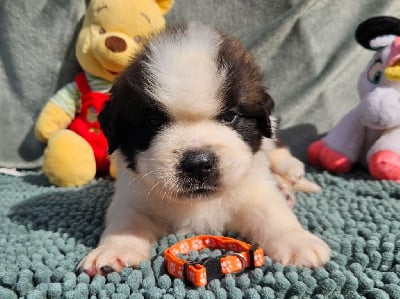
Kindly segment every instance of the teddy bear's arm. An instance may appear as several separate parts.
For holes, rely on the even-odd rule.
[[[363,125],[359,119],[359,114],[358,107],[356,107],[343,117],[339,122],[323,139],[323,140],[328,147],[342,154],[348,158],[352,162],[357,161],[359,157],[365,135],[365,129]]]
[[[35,128],[35,135],[37,139],[44,142],[47,141],[50,136],[56,132],[67,127],[71,123],[78,108],[79,97],[80,97],[78,89],[75,83],[71,82],[58,91],[48,102],[42,110],[36,123]]]

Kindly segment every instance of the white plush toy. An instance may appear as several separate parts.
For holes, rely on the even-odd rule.
[[[400,181],[400,20],[394,17],[380,16],[368,19],[359,25],[355,34],[356,40],[364,47],[375,52],[365,69],[361,74],[358,83],[358,90],[360,102],[357,106],[341,119],[339,123],[322,139],[311,144],[308,149],[308,157],[310,164],[323,168],[334,173],[344,173],[349,171],[354,163],[359,162],[368,168],[370,175],[377,179]]]

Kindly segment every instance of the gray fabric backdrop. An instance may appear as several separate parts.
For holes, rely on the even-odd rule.
[[[169,24],[197,21],[211,25],[229,34],[239,37],[255,56],[265,75],[265,83],[276,102],[276,113],[281,119],[281,137],[291,148],[295,155],[303,159],[308,144],[333,126],[357,101],[356,84],[358,75],[370,56],[369,52],[361,48],[354,40],[354,30],[359,23],[368,17],[385,14],[399,17],[400,0],[334,0],[177,0],[167,19]],[[74,56],[74,40],[85,8],[84,1],[40,0],[0,0],[0,167],[34,168],[40,166],[43,146],[33,138],[32,129],[38,115],[44,104],[57,89],[71,80],[79,69]]]

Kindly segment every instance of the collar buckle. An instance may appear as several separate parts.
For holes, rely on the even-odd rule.
[[[208,282],[214,279],[218,279],[222,277],[223,277],[222,269],[221,264],[221,257],[212,257],[203,259],[201,264],[205,267],[206,271],[207,279]]]
[[[188,280],[188,269],[190,265],[199,265],[204,267],[206,271],[207,281],[208,282],[214,279],[218,279],[224,276],[223,272],[222,274],[221,260],[220,260],[222,256],[217,256],[219,257],[208,257],[203,259],[199,261],[186,261],[183,267],[183,276],[185,280]]]

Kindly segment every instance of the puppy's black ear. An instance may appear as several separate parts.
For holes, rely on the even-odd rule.
[[[263,93],[263,97],[262,106],[264,111],[265,117],[264,125],[262,126],[262,130],[264,137],[271,138],[273,138],[275,134],[275,128],[274,128],[272,123],[271,122],[271,117],[274,107],[274,102],[271,96],[265,91]]]
[[[117,137],[115,126],[116,126],[115,122],[116,114],[115,107],[116,103],[112,100],[112,96],[105,104],[104,108],[100,113],[98,118],[99,120],[100,126],[103,132],[107,139],[108,143],[108,153],[110,154],[114,152],[118,148],[119,144],[118,135]]]
[[[270,95],[265,91],[263,93],[263,108],[267,116],[271,115],[274,109],[274,101]]]

